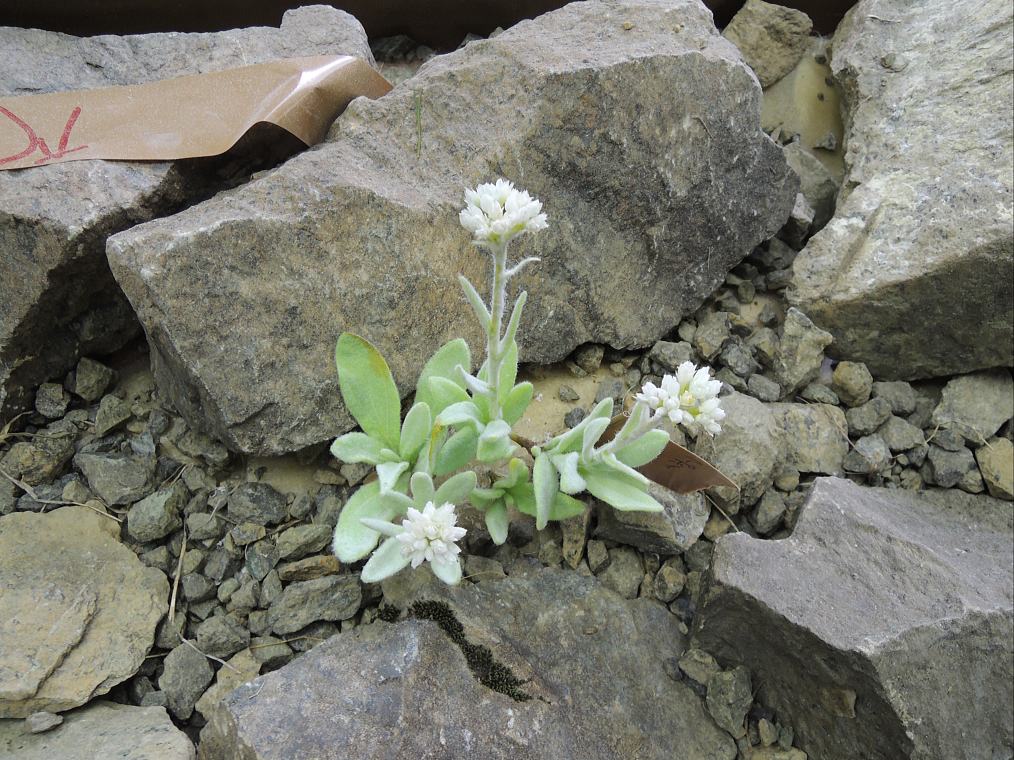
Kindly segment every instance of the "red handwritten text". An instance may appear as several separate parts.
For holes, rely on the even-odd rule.
[[[43,164],[63,157],[68,154],[87,148],[87,144],[68,149],[71,132],[82,111],[81,107],[74,107],[65,125],[59,140],[56,152],[51,150],[44,138],[40,137],[36,132],[27,122],[5,107],[0,106],[0,115],[4,116],[12,122],[23,131],[27,140],[27,145],[21,152],[5,156],[0,156],[0,165],[17,161],[30,157],[37,152],[41,152],[42,156],[35,161],[36,165]]]

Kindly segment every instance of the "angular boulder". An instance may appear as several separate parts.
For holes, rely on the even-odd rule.
[[[809,17],[801,11],[759,0],[747,0],[723,32],[724,36],[735,44],[756,74],[763,87],[768,87],[793,70],[809,46],[809,36],[813,26]]]
[[[240,452],[276,454],[328,440],[353,425],[340,400],[332,352],[341,331],[358,332],[379,346],[403,392],[410,391],[425,360],[442,342],[463,334],[479,356],[481,333],[454,279],[462,272],[484,290],[489,262],[457,222],[464,187],[505,175],[543,200],[551,229],[516,244],[512,256],[539,255],[542,262],[520,274],[515,285],[530,293],[521,329],[522,361],[545,362],[562,359],[583,342],[605,343],[619,347],[648,346],[696,308],[755,244],[771,236],[788,217],[799,184],[778,149],[759,129],[760,87],[733,47],[717,33],[708,11],[698,0],[596,1],[570,5],[428,62],[415,76],[378,101],[355,101],[336,124],[327,143],[248,184],[177,215],[114,236],[108,243],[109,264],[139,315],[150,341],[157,384],[189,420]]]
[[[0,718],[22,718],[39,711],[59,712],[78,706],[104,693],[136,672],[153,643],[157,625],[168,609],[169,585],[163,572],[145,566],[118,538],[118,528],[115,522],[84,507],[66,507],[42,514],[19,512],[0,517]]]
[[[59,727],[40,734],[24,733],[21,721],[0,720],[0,760],[91,760],[121,758],[128,760],[196,760],[196,752],[189,738],[175,727],[163,707],[137,707],[99,700],[90,705],[66,714]]]
[[[701,699],[686,685],[666,676],[663,661],[682,655],[686,644],[675,617],[659,604],[645,600],[625,601],[597,581],[569,571],[543,570],[527,576],[450,589],[419,572],[404,581],[397,600],[415,612],[411,618],[394,624],[377,622],[334,637],[283,668],[245,684],[215,706],[201,735],[200,756],[209,760],[261,760],[297,757],[354,757],[364,759],[393,757],[494,758],[613,760],[618,757],[667,760],[677,751],[685,758],[735,759],[736,744],[708,718]]]
[[[832,68],[844,91],[846,118],[846,175],[834,218],[796,258],[789,299],[834,336],[833,355],[866,363],[877,379],[906,379],[947,375],[1014,363],[1014,179],[1010,168],[1014,162],[1014,95],[1011,88],[1012,5],[1005,0],[988,0],[970,5],[941,0],[913,3],[902,0],[862,0],[844,19],[833,40]]]
[[[863,488],[838,478],[817,479],[791,537],[777,541],[755,540],[741,533],[721,538],[715,548],[710,580],[695,625],[695,642],[723,662],[746,665],[751,670],[760,702],[791,719],[799,748],[823,760],[926,758],[1007,758],[1014,735],[1014,621],[1012,601],[1012,517],[1009,503],[956,491],[931,491],[917,495],[897,490]]]
[[[97,160],[65,163],[17,171],[0,171],[0,391],[0,419],[31,405],[31,388],[72,368],[81,354],[112,352],[138,331],[137,320],[111,274],[104,255],[106,237],[131,225],[177,210],[235,182],[224,177],[250,173],[240,162],[228,167],[212,161],[128,163]],[[255,28],[208,34],[154,34],[122,37],[104,36],[81,38],[40,30],[0,27],[0,96],[14,96],[139,83],[257,63],[277,58],[326,54],[350,54],[373,60],[364,30],[350,14],[318,5],[288,12],[279,28]]]

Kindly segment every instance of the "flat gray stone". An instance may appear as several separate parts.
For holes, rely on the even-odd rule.
[[[112,275],[105,258],[105,240],[111,234],[159,215],[170,213],[232,182],[216,176],[216,162],[120,162],[89,160],[0,173],[0,282],[4,282],[4,296],[0,301],[0,419],[29,406],[32,388],[71,369],[82,354],[105,354],[117,348],[138,332],[137,320]],[[38,30],[0,27],[0,96],[12,96],[141,83],[297,56],[348,54],[373,60],[364,30],[352,16],[334,9],[319,6],[289,11],[279,28],[249,28],[216,33],[78,37]],[[88,401],[98,400],[100,392],[87,391]],[[41,135],[54,147],[59,136]]]
[[[794,307],[790,307],[786,315],[778,346],[773,357],[772,368],[774,378],[788,395],[805,386],[817,377],[824,358],[824,351],[832,342],[832,335],[814,324],[808,316]]]
[[[127,531],[131,538],[140,543],[152,542],[165,537],[182,526],[182,512],[190,496],[182,482],[178,481],[170,487],[149,495],[132,506],[127,515]]]
[[[248,522],[264,525],[282,522],[287,514],[287,508],[286,497],[267,483],[252,482],[239,485],[229,496],[228,505],[228,512],[230,517],[239,522]]]
[[[39,711],[62,712],[103,694],[136,672],[153,643],[156,626],[168,608],[169,583],[161,571],[144,566],[134,553],[118,541],[118,524],[83,507],[64,507],[42,514],[20,512],[0,517],[0,718],[21,718]]]
[[[163,672],[158,681],[159,688],[166,694],[169,710],[177,719],[186,720],[192,715],[196,703],[213,679],[214,672],[206,657],[190,644],[181,642],[163,659]]]
[[[645,760],[671,760],[675,748],[683,757],[731,760],[737,756],[733,740],[714,725],[699,699],[687,685],[668,679],[660,662],[682,655],[686,644],[675,617],[655,601],[625,601],[595,580],[567,571],[545,569],[529,575],[447,589],[422,571],[412,576],[419,582],[403,601],[428,600],[421,612],[427,618],[361,626],[332,638],[281,669],[258,678],[224,698],[202,732],[201,757],[207,760],[260,760],[341,755],[369,760],[392,757],[437,757],[447,760],[557,760],[568,757],[596,760],[636,757]],[[468,644],[486,647],[494,667],[480,678],[470,670],[463,653],[432,617],[452,628],[459,624]]]
[[[97,453],[81,452],[74,457],[74,464],[87,479],[89,488],[108,505],[122,505],[137,501],[145,497],[153,491],[156,460],[154,456],[138,456],[128,453]]]
[[[778,148],[759,128],[761,89],[733,46],[718,34],[709,11],[697,0],[593,0],[548,13],[428,62],[415,76],[378,101],[355,101],[332,129],[327,142],[228,194],[109,238],[109,263],[149,334],[157,385],[189,421],[242,453],[279,454],[330,439],[354,425],[339,395],[332,350],[343,330],[367,336],[386,357],[403,394],[411,391],[426,359],[449,338],[465,336],[477,358],[483,335],[454,280],[461,272],[482,287],[490,259],[476,250],[458,220],[463,188],[504,175],[542,199],[551,229],[516,243],[512,255],[537,254],[542,261],[521,274],[514,285],[530,292],[521,328],[522,362],[563,360],[579,345],[650,346],[696,309],[742,258],[781,227],[793,207],[798,183]]]
[[[957,491],[908,492],[860,487],[841,479],[818,478],[791,537],[776,541],[753,539],[740,532],[717,541],[712,564],[713,580],[704,595],[695,627],[695,642],[723,663],[748,667],[758,688],[757,700],[792,722],[798,748],[822,760],[928,758],[995,758],[1008,756],[1014,736],[1014,555],[1010,504]],[[973,724],[963,724],[962,715],[975,715]]]
[[[174,725],[163,707],[137,707],[99,700],[84,707],[65,714],[63,723],[56,728],[41,734],[22,733],[21,721],[0,720],[0,760],[111,760],[115,758],[125,760],[196,760],[196,752],[189,738]]]
[[[939,405],[935,408],[931,421],[933,425],[952,428],[976,446],[981,445],[997,432],[1003,424],[1014,416],[1014,382],[1008,369],[998,369],[964,375],[952,379],[944,386]]]
[[[711,493],[722,502],[727,511],[735,512],[753,505],[771,484],[777,467],[783,458],[782,434],[777,421],[771,410],[778,405],[765,404],[749,396],[734,392],[722,398],[722,408],[727,412],[722,424],[722,431],[716,436],[700,435],[691,447],[692,451],[721,471],[739,486],[739,490],[728,488],[712,488]]]
[[[784,448],[784,463],[803,473],[815,473],[831,475],[841,473],[844,459],[848,451],[846,415],[837,407],[826,404],[800,404],[781,403],[767,405],[780,432]]]
[[[676,554],[686,550],[697,541],[703,531],[711,510],[702,493],[679,494],[650,482],[649,491],[664,507],[664,512],[651,512],[618,510],[601,502],[596,503],[597,526],[595,532],[596,537],[610,540],[636,547],[642,551],[656,553],[664,556]]]
[[[846,154],[843,190],[833,219],[807,245],[795,261],[788,299],[834,336],[833,356],[864,362],[878,379],[908,379],[950,375],[1014,363],[1014,176],[1010,169],[1014,161],[1014,95],[1011,88],[1012,8],[1008,0],[986,0],[970,5],[949,0],[861,0],[841,22],[832,42],[831,68],[843,92]]]
[[[362,591],[358,575],[332,575],[305,581],[291,583],[284,587],[281,595],[269,608],[269,622],[274,633],[285,636],[318,621],[328,621],[335,622],[351,618],[358,610],[362,600]]]

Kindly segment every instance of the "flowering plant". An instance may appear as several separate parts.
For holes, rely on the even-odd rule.
[[[691,435],[718,433],[724,415],[717,395],[722,383],[710,378],[710,371],[686,362],[657,386],[649,381],[635,397],[634,408],[613,437],[605,436],[613,416],[613,399],[603,399],[580,424],[525,454],[511,433],[532,400],[533,384],[517,381],[519,349],[516,339],[527,292],[520,292],[507,315],[508,281],[538,258],[530,257],[510,266],[506,253],[513,238],[545,229],[549,225],[540,201],[503,179],[465,191],[466,204],[458,220],[492,259],[491,294],[488,306],[466,277],[459,276],[460,285],[486,335],[485,359],[473,375],[470,347],[460,337],[442,346],[425,365],[416,385],[414,401],[402,420],[400,397],[388,366],[378,351],[366,339],[346,332],[338,339],[335,357],[343,400],[363,432],[350,432],[336,439],[330,450],[339,461],[373,464],[377,478],[357,489],[341,511],[332,546],[339,559],[350,564],[372,554],[361,572],[364,582],[377,582],[409,566],[429,562],[435,574],[450,585],[461,579],[457,542],[466,534],[457,524],[456,507],[467,502],[482,512],[492,541],[501,545],[507,538],[510,508],[534,516],[537,528],[581,513],[586,505],[573,496],[586,491],[616,509],[658,511],[663,508],[648,492],[648,478],[636,469],[655,459],[669,443],[669,434],[657,426],[665,419],[684,426]],[[480,486],[473,468],[477,463],[497,473],[496,479]]]

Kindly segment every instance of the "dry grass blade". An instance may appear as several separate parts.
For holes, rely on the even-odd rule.
[[[10,432],[15,422],[19,419],[29,414],[29,412],[24,412],[13,417],[4,424],[2,428],[0,428],[0,446],[15,435]]]
[[[180,553],[173,579],[168,616],[168,625],[175,626],[175,612],[183,563],[187,548],[187,535],[184,530]],[[176,632],[181,642],[185,644],[202,656],[217,662],[234,672],[239,672],[235,667],[221,659],[203,652],[192,642],[183,635],[183,630],[177,628]]]
[[[71,500],[51,500],[40,498],[30,485],[11,476],[2,470],[0,470],[0,476],[2,476],[22,490],[37,503],[50,506],[76,506],[83,507],[103,516],[113,520],[118,523],[122,523],[123,519],[114,515],[96,508],[92,505]]]

